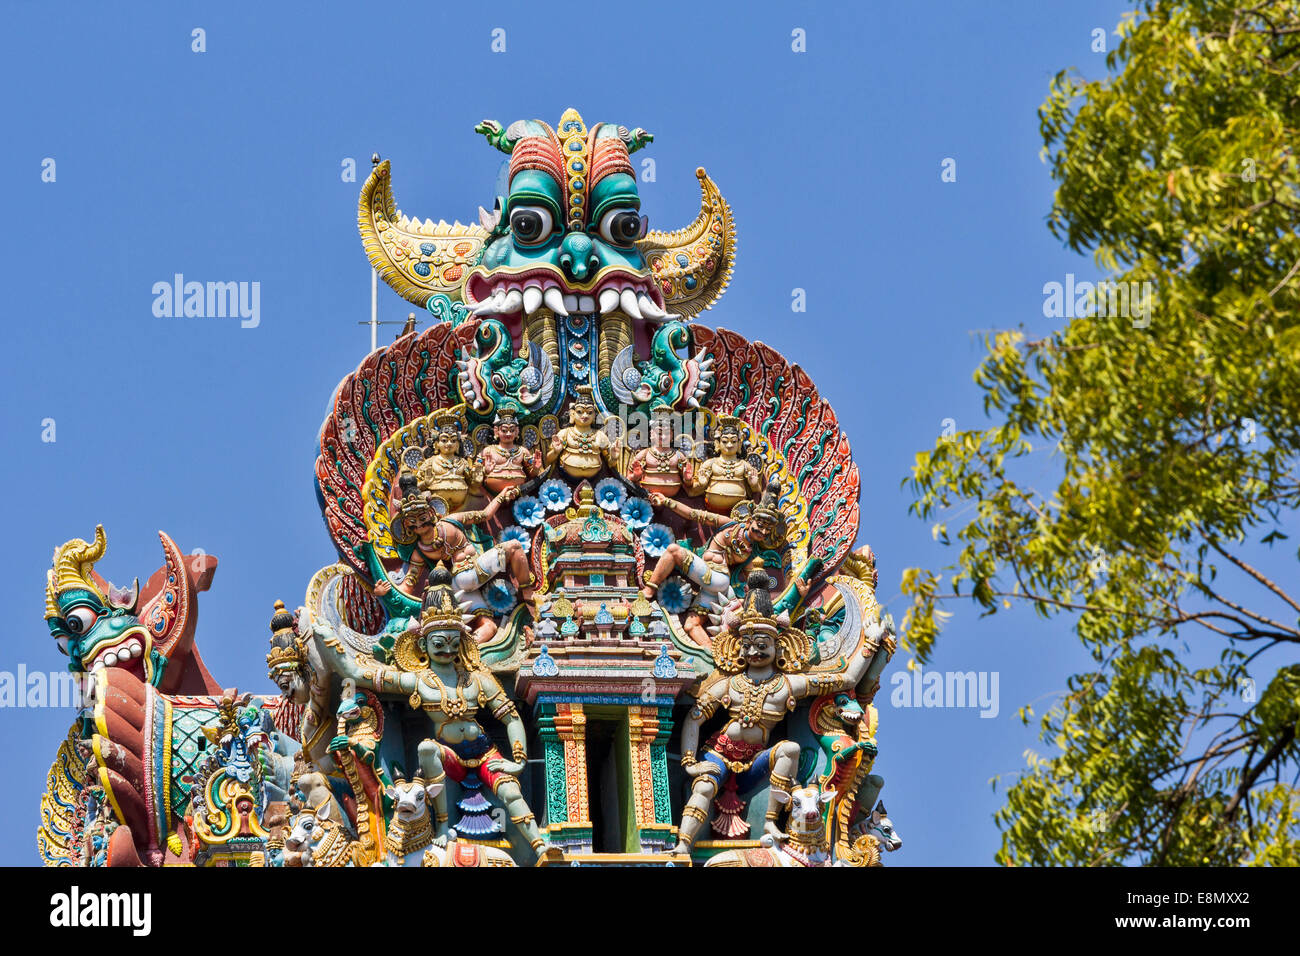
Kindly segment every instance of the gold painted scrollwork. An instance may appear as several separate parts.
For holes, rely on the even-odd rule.
[[[358,224],[366,254],[382,280],[407,300],[424,307],[432,295],[443,294],[455,301],[460,301],[460,290],[468,269],[478,261],[489,234],[482,226],[417,219],[404,216],[396,206],[392,193],[390,163],[385,160],[375,166],[362,189],[358,206]]]
[[[687,227],[671,232],[650,232],[637,243],[664,295],[667,309],[689,319],[713,305],[726,289],[733,269],[736,241],[731,208],[702,167],[697,172],[702,194],[701,209],[696,219]]]

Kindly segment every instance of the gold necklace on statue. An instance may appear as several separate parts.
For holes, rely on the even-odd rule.
[[[741,687],[742,699],[738,718],[742,729],[759,725],[764,712],[764,705],[770,693],[769,687],[783,680],[782,674],[776,674],[761,682],[755,682],[746,674],[736,675],[744,680],[747,686]]]
[[[469,703],[462,689],[462,676],[458,670],[456,683],[452,689],[453,693],[449,696],[447,687],[433,670],[429,669],[423,673],[432,679],[434,687],[439,693],[439,701],[436,706],[448,719],[455,720],[465,717],[469,712]],[[426,705],[426,709],[433,709]]]

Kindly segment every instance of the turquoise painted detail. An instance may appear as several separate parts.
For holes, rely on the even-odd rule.
[[[454,329],[469,318],[469,308],[463,302],[453,302],[446,294],[438,293],[430,296],[425,303],[426,310],[438,320],[449,322]]]

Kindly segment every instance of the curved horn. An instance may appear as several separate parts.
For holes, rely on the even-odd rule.
[[[51,569],[47,571],[47,582],[45,608],[45,620],[58,619],[61,615],[57,603],[57,593],[55,585],[55,578],[54,571]]]
[[[689,318],[712,306],[726,289],[733,269],[736,240],[731,209],[703,168],[696,170],[702,193],[701,211],[687,228],[668,233],[652,231],[636,244],[646,258],[663,293],[667,310]]]
[[[91,576],[95,562],[102,558],[106,549],[106,537],[102,525],[97,525],[93,543],[80,539],[73,539],[55,549],[53,560],[53,573],[49,579],[56,593],[72,588],[84,588],[96,595],[103,602],[105,598]],[[47,612],[53,595],[47,592]]]
[[[377,162],[361,191],[358,207],[358,223],[363,245],[370,262],[384,282],[404,298],[424,308],[433,295],[441,294],[462,302],[460,291],[468,266],[476,261],[489,235],[481,226],[408,218],[396,207],[391,188],[390,162]]]

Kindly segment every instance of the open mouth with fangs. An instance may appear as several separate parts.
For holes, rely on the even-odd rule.
[[[115,667],[127,670],[143,681],[147,680],[145,661],[150,650],[149,635],[140,627],[132,627],[121,635],[116,641],[97,645],[92,656],[83,659],[85,670],[92,673],[104,667]]]
[[[543,308],[558,317],[574,315],[602,316],[619,312],[634,320],[634,340],[638,354],[648,354],[651,335],[660,324],[681,319],[680,315],[666,312],[662,292],[651,278],[621,267],[609,267],[598,272],[588,284],[575,285],[557,270],[546,265],[512,271],[498,270],[488,272],[481,268],[471,273],[464,285],[464,297],[473,318],[494,318],[503,321],[516,347],[520,344],[524,322]]]
[[[473,315],[506,318],[527,318],[544,308],[562,317],[574,313],[603,315],[618,311],[635,320],[662,322],[681,318],[666,311],[661,291],[649,277],[618,267],[603,269],[586,285],[573,285],[558,271],[548,267],[535,267],[514,272],[473,273],[465,284],[465,297]]]

